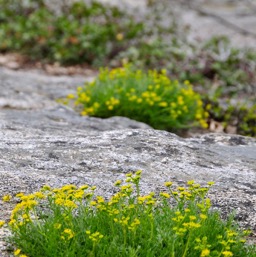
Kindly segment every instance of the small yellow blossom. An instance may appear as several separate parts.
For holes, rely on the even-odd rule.
[[[125,36],[121,33],[119,33],[116,35],[116,39],[119,41],[122,41],[124,37]]]
[[[90,204],[92,206],[96,206],[97,204],[97,202],[95,201],[91,201]]]
[[[59,229],[61,228],[62,224],[58,223],[55,223],[54,226],[54,228],[58,230]]]
[[[83,185],[82,186],[81,185],[79,189],[81,190],[85,190],[88,189],[89,186],[87,185]]]
[[[21,250],[22,249],[17,249],[14,251],[14,255],[17,256],[20,254]]]
[[[143,170],[137,170],[135,174],[139,176],[140,174],[141,176],[142,171]]]
[[[117,180],[114,185],[117,186],[121,185],[122,181],[121,180]]]
[[[165,182],[165,186],[167,187],[171,187],[173,183],[171,182]]]
[[[68,94],[67,97],[69,99],[74,99],[76,97],[72,94]]]
[[[228,257],[232,257],[233,255],[234,254],[230,251],[223,251],[222,254],[223,256]]]
[[[161,192],[160,195],[166,198],[170,198],[170,194],[163,192]]]
[[[208,249],[203,249],[201,253],[200,257],[205,257],[210,255],[210,250]]]
[[[0,220],[0,228],[4,226],[3,225],[5,224],[5,221]]]
[[[6,195],[2,197],[2,200],[5,202],[9,202],[11,200],[12,196],[10,195]]]
[[[51,189],[52,188],[48,185],[44,185],[42,189],[44,191],[50,191]]]
[[[203,214],[200,214],[200,218],[203,220],[207,219],[207,215]]]
[[[61,239],[65,240],[69,240],[73,238],[75,234],[74,233],[71,229],[64,229],[64,231],[62,233]]]

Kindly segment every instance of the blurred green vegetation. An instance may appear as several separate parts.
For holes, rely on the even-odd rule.
[[[168,5],[168,1],[149,1],[145,12],[140,13],[125,11],[117,7],[102,4],[93,0],[85,4],[81,0],[69,5],[61,4],[57,10],[49,7],[44,0],[29,0],[25,1],[7,0],[0,0],[0,52],[18,52],[24,54],[33,60],[51,63],[57,62],[63,65],[81,64],[85,63],[94,67],[117,67],[129,62],[139,69],[154,69],[159,70],[166,69],[168,77],[182,81],[188,80],[193,84],[196,91],[201,94],[206,107],[211,104],[209,123],[214,120],[220,122],[228,133],[228,127],[233,126],[239,134],[255,137],[256,117],[256,51],[248,49],[240,49],[232,47],[227,37],[214,37],[207,42],[192,44],[186,39],[189,31],[178,23],[179,18]]]

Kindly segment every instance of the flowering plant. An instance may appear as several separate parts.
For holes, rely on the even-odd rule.
[[[240,231],[234,224],[232,218],[227,221],[223,221],[218,213],[211,210],[211,200],[205,196],[214,182],[209,182],[205,187],[188,180],[187,186],[174,186],[172,182],[165,182],[165,190],[158,193],[153,192],[142,195],[140,186],[141,171],[126,174],[126,180],[116,180],[117,193],[108,199],[95,194],[96,187],[85,185],[78,186],[72,185],[65,185],[60,188],[52,188],[45,185],[40,191],[27,195],[20,193],[14,196],[20,200],[12,211],[9,223],[9,227],[12,233],[10,240],[16,247],[14,255],[21,257],[44,257],[125,256],[139,256],[204,257],[208,256],[225,257],[254,257],[256,247],[246,245],[244,236],[248,235],[249,231]],[[11,201],[11,196],[5,196],[3,201]],[[4,226],[4,220],[0,225]]]
[[[85,87],[78,87],[77,96],[69,95],[68,98],[75,99],[74,104],[81,108],[81,114],[104,118],[112,116],[125,116],[138,121],[144,122],[157,129],[161,129],[169,131],[173,131],[177,129],[200,125],[204,128],[207,128],[206,118],[208,117],[208,113],[204,110],[202,101],[199,94],[193,91],[192,85],[187,81],[182,83],[175,80],[173,81],[168,78],[164,69],[159,73],[151,69],[146,73],[139,70],[134,70],[131,65],[125,65],[124,67],[111,70],[105,69],[101,69],[98,77],[93,82],[85,83]]]

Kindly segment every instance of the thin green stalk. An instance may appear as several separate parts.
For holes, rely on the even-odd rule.
[[[185,257],[187,253],[190,239],[191,232],[189,232],[188,238],[186,243],[184,252],[182,256],[183,257]]]

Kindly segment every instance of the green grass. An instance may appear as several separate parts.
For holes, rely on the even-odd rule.
[[[19,194],[15,196],[20,200],[13,210],[8,225],[12,233],[9,240],[15,247],[14,253],[20,257],[52,257],[117,256],[124,257],[138,256],[202,257],[208,256],[225,257],[255,257],[256,245],[247,246],[245,237],[250,232],[240,230],[234,223],[232,217],[225,221],[221,219],[219,213],[212,211],[210,199],[206,198],[206,194],[213,183],[209,182],[206,186],[201,186],[193,181],[188,181],[186,187],[174,187],[171,182],[165,182],[166,190],[157,194],[153,192],[146,195],[141,195],[139,182],[141,177],[141,170],[127,175],[126,181],[116,181],[115,185],[119,191],[109,199],[94,194],[96,187],[68,185],[55,189],[45,186],[38,192],[29,195]],[[3,200],[9,201],[11,196],[5,196]]]

